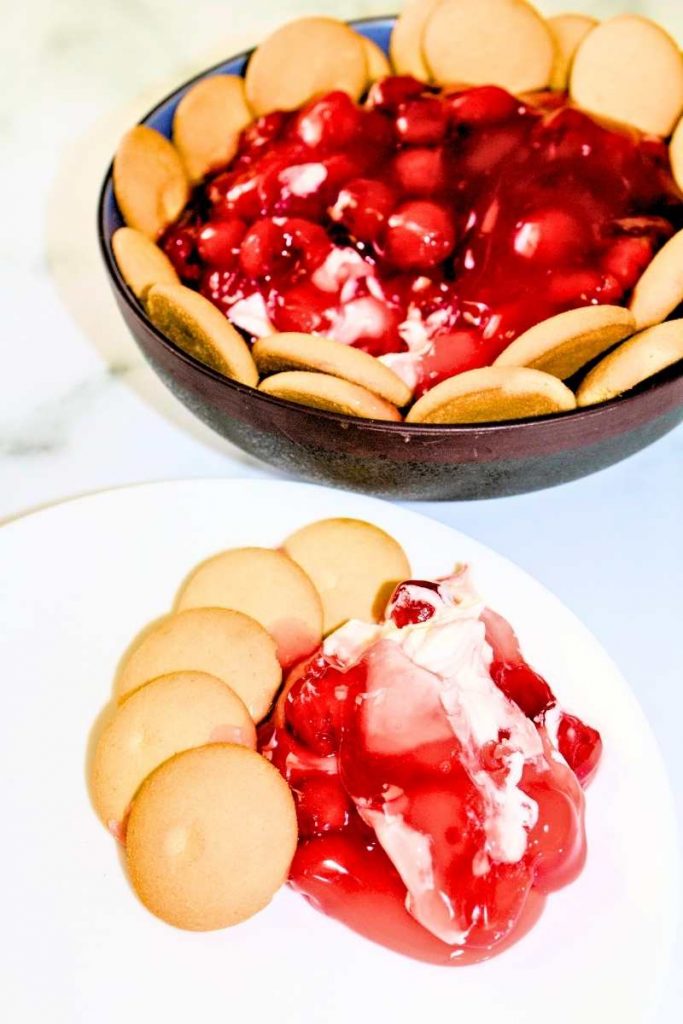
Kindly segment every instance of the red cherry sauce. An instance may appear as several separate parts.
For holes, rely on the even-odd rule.
[[[545,93],[521,100],[494,86],[438,91],[408,77],[390,77],[374,85],[362,106],[354,104],[344,93],[332,91],[292,113],[276,112],[260,118],[243,132],[235,159],[199,185],[188,208],[160,241],[184,282],[205,294],[251,339],[273,329],[323,334],[382,357],[419,393],[461,371],[490,364],[518,334],[551,315],[583,305],[624,302],[658,248],[683,222],[682,196],[673,182],[666,144],[628,129],[600,123],[569,105],[565,95]]]
[[[504,854],[487,828],[486,784],[499,794],[512,770],[507,756],[514,745],[511,730],[501,729],[496,740],[466,751],[435,692],[433,675],[408,658],[399,643],[379,637],[350,666],[327,646],[290,672],[272,717],[260,730],[259,747],[289,782],[297,803],[300,837],[289,880],[315,907],[376,942],[417,959],[438,964],[468,964],[496,955],[524,935],[539,917],[548,893],[574,880],[585,862],[582,787],[596,768],[601,752],[600,734],[559,709],[548,684],[525,662],[511,626],[497,614],[486,609],[474,624],[494,652],[488,671],[504,706],[537,742],[537,753],[518,762],[518,785],[523,801],[530,797],[537,810],[524,828],[522,847],[514,857]],[[454,601],[450,581],[409,581],[396,589],[385,615],[401,629],[426,622]],[[402,822],[399,842],[388,832],[380,833],[386,820]],[[431,877],[425,885],[423,854],[427,850]],[[373,730],[380,704],[382,728]]]

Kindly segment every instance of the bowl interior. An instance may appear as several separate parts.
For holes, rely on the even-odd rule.
[[[497,434],[502,430],[508,432],[545,424],[549,426],[579,419],[600,418],[616,405],[623,406],[635,403],[646,393],[657,391],[666,393],[665,406],[669,408],[680,404],[679,386],[683,377],[683,368],[678,363],[640,385],[628,394],[597,406],[577,409],[563,413],[490,423],[458,424],[410,424],[363,420],[337,413],[316,412],[320,418],[351,421],[366,427],[380,427],[383,432],[399,431],[404,435],[433,435],[437,433],[451,436],[492,431]],[[214,371],[178,348],[156,330],[147,318],[141,305],[133,296],[120,273],[113,255],[111,239],[115,231],[125,225],[113,192],[112,169],[110,165],[101,193],[98,218],[101,245],[108,270],[120,294],[164,345],[211,377],[219,376]],[[181,86],[157,105],[139,122],[155,129],[167,137],[171,138],[173,117],[178,104],[185,94],[198,80],[221,74],[243,75],[251,50],[237,55],[202,72]],[[387,54],[390,37],[396,16],[386,16],[351,20],[349,24],[358,32],[375,42]],[[259,393],[259,398],[269,405],[293,407],[292,402]],[[221,383],[229,388],[254,393],[252,389],[221,377]]]

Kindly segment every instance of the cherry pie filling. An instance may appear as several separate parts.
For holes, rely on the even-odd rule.
[[[442,964],[465,964],[488,958],[518,940],[539,917],[547,894],[575,879],[585,860],[583,789],[597,768],[602,746],[599,733],[559,707],[549,686],[525,661],[509,623],[471,597],[466,571],[442,581],[408,581],[397,588],[378,627],[352,621],[326,639],[321,650],[291,671],[271,719],[260,728],[259,747],[289,781],[297,803],[300,837],[289,881],[312,905],[376,942],[420,960]]]
[[[162,236],[161,244],[184,282],[208,297],[250,339],[275,330],[322,334],[380,357],[421,394],[440,381],[465,370],[490,364],[516,336],[545,318],[578,306],[602,303],[623,304],[656,251],[683,223],[683,199],[673,180],[666,143],[629,129],[600,123],[570,105],[565,95],[544,93],[522,101],[496,86],[439,90],[402,75],[375,83],[362,106],[341,92],[330,92],[292,113],[274,112],[257,120],[243,132],[233,162],[198,186],[182,217]]]

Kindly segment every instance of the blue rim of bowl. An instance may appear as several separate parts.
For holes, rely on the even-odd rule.
[[[306,410],[330,422],[349,422],[368,430],[389,431],[417,436],[439,433],[451,436],[484,433],[513,432],[532,424],[553,426],[580,419],[587,422],[605,415],[616,406],[634,403],[652,392],[673,390],[683,377],[683,367],[674,378],[656,382],[643,390],[639,389],[593,406],[580,407],[562,412],[516,419],[457,424],[437,423],[414,423],[372,419],[319,409],[271,395],[222,375],[182,349],[165,336],[149,319],[142,305],[132,292],[121,275],[112,251],[111,236],[105,229],[106,206],[111,201],[120,215],[113,191],[113,157],[100,189],[97,207],[97,229],[100,252],[109,276],[119,295],[131,311],[162,344],[177,357],[213,380],[251,398],[257,397],[267,405],[299,411]],[[164,108],[173,104],[173,111],[184,93],[200,80],[226,71],[226,65],[240,64],[242,74],[256,46],[224,59],[194,75],[165,96],[139,119],[138,124],[145,125]],[[377,15],[348,20],[347,24],[375,42],[371,29],[389,34],[397,15]]]

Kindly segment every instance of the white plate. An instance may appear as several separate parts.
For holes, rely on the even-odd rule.
[[[641,1022],[653,1008],[671,947],[677,884],[675,829],[669,788],[653,736],[628,687],[593,637],[559,601],[514,565],[452,529],[421,516],[375,500],[301,484],[211,480],[148,485],[86,497],[13,522],[0,531],[0,616],[4,704],[0,712],[0,803],[4,825],[1,852],[3,954],[0,966],[0,1005],[5,1020],[103,1024],[126,1021],[181,1022],[211,1020],[312,1024],[454,1020],[519,1024],[589,1021]],[[526,938],[498,959],[470,968],[430,967],[379,948],[311,909],[298,895],[284,889],[265,912],[233,930],[206,934],[182,933],[149,916],[129,890],[113,841],[97,822],[88,799],[83,765],[89,731],[108,694],[117,660],[138,628],[167,609],[181,578],[195,563],[224,546],[277,544],[296,526],[330,514],[364,517],[391,531],[406,548],[417,575],[443,574],[457,561],[469,560],[486,601],[513,621],[529,660],[548,678],[562,702],[601,730],[605,747],[603,763],[588,795],[589,860],[577,883],[550,898],[542,920]]]

